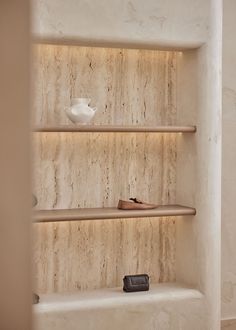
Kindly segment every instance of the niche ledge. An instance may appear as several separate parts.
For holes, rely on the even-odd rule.
[[[189,326],[189,329],[203,329],[201,326],[202,320],[201,316],[204,310],[204,296],[198,290],[175,283],[164,284],[155,284],[151,285],[150,291],[144,292],[128,293],[124,293],[121,288],[107,289],[101,289],[88,292],[87,291],[70,294],[52,294],[40,295],[40,303],[34,306],[34,312],[36,329],[42,329],[46,330],[55,329],[55,323],[60,327],[56,330],[66,329],[69,324],[69,329],[94,329],[98,330],[111,329],[142,329],[146,328],[151,329],[160,329],[167,329],[164,326],[174,321],[173,326],[179,323],[177,319],[180,312],[183,319],[179,321]],[[177,329],[173,327],[168,327],[169,329]],[[196,328],[196,324],[201,327]]]

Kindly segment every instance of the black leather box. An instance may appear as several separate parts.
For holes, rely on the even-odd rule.
[[[126,275],[123,279],[123,290],[126,292],[149,291],[149,276],[146,274],[141,274],[139,275]]]

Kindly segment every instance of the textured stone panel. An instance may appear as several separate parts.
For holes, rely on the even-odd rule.
[[[117,133],[35,133],[33,138],[34,150],[34,190],[39,200],[38,209],[115,206],[120,198],[135,196],[151,202],[164,204],[175,202],[176,175],[176,142],[179,134]],[[67,46],[37,45],[35,51],[35,83],[34,118],[36,124],[43,125],[70,124],[65,114],[65,107],[69,106],[71,97],[90,97],[99,110],[94,119],[94,124],[133,124],[148,125],[175,124],[176,116],[176,53],[155,51],[90,48]],[[125,273],[150,273],[152,282],[175,281],[175,218],[153,219],[138,219],[45,224],[34,224],[34,267],[38,292],[60,292],[105,287],[119,286]]]

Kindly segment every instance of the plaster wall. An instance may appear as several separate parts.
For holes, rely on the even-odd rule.
[[[194,199],[197,210],[196,218],[192,221],[183,220],[177,224],[177,272],[177,279],[189,283],[195,284],[206,296],[208,300],[206,308],[206,313],[209,317],[208,329],[218,329],[220,324],[220,290],[219,286],[220,280],[220,225],[221,203],[221,186],[220,182],[221,172],[221,79],[220,75],[221,65],[221,3],[213,2],[212,7],[212,14],[210,18],[211,26],[211,32],[207,43],[195,52],[186,52],[182,59],[182,68],[180,72],[181,93],[178,101],[182,111],[182,118],[189,118],[190,112],[195,119],[198,129],[196,135],[190,139],[184,139],[179,143],[178,156],[177,187],[177,200],[190,202]],[[185,86],[190,87],[187,95]],[[193,82],[195,76],[197,82]]]
[[[128,47],[135,45],[147,47],[164,46],[179,47],[195,47],[200,45],[207,40],[209,32],[209,19],[210,1],[200,0],[191,1],[187,0],[149,0],[145,1],[135,0],[125,1],[127,0],[92,0],[84,0],[80,1],[72,0],[65,1],[61,0],[42,0],[40,1],[34,0],[33,32],[35,36],[46,38],[52,40],[58,39],[73,42],[71,41],[93,44],[99,43],[100,46],[103,43],[116,44],[128,44]]]
[[[236,159],[235,145],[236,137],[236,44],[235,39],[236,23],[235,19],[236,3],[234,0],[224,0],[223,33],[223,140],[222,169],[222,319],[236,319],[236,269],[235,246],[236,227],[235,214],[235,208],[234,208],[236,192],[236,173],[235,169]]]
[[[126,295],[119,289],[94,290],[93,292],[87,292],[62,295],[58,294],[50,295],[43,295],[41,304],[34,306],[35,318],[35,330],[75,330],[79,329],[88,330],[145,330],[209,330],[206,321],[207,316],[204,312],[205,308],[205,301],[203,295],[197,290],[191,289],[173,284],[160,284],[152,286],[152,290],[148,292],[138,292]]]

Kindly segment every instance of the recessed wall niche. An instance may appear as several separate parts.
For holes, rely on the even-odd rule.
[[[98,111],[93,120],[93,124],[152,125],[175,125],[177,116],[177,62],[179,54],[174,52],[147,50],[115,49],[57,45],[35,45],[35,82],[34,123],[41,126],[48,125],[71,124],[65,115],[65,108],[70,105],[71,97],[90,97],[93,105],[98,107]],[[90,207],[103,207],[116,206],[119,198],[138,197],[146,201],[163,204],[175,203],[176,189],[176,144],[180,134],[130,133],[34,133],[34,191],[38,198],[38,209]],[[149,273],[153,282],[175,281],[175,217],[171,218],[150,218],[95,221],[34,224],[34,264],[36,279],[36,285],[38,293],[72,291],[83,289],[120,286],[124,274],[139,273]]]

